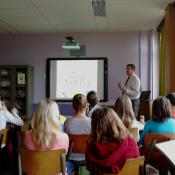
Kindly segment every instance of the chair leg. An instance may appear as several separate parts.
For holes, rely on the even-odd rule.
[[[143,167],[143,174],[140,175],[146,175],[146,164],[144,164]]]
[[[75,164],[74,163],[75,167],[75,175],[78,175],[79,173],[79,165]]]
[[[145,165],[140,165],[139,168],[139,175],[146,175],[146,170]]]

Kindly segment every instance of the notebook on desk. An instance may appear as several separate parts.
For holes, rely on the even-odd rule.
[[[174,166],[175,168],[175,140],[171,140],[169,141],[168,141],[160,143],[155,144],[155,147],[169,160]]]

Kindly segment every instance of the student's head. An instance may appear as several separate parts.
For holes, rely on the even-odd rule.
[[[88,92],[87,96],[87,100],[90,106],[90,107],[94,107],[97,103],[98,105],[99,99],[99,97],[96,91],[92,91]]]
[[[133,120],[135,119],[135,117],[132,106],[131,100],[127,96],[123,95],[122,97],[118,97],[115,103],[114,108],[119,117],[121,118],[124,124],[127,128],[130,128]]]
[[[166,98],[168,98],[169,99],[172,106],[175,106],[175,93],[169,93],[171,94],[167,94]]]
[[[51,143],[53,138],[56,137],[59,133],[60,128],[59,113],[58,106],[56,102],[52,100],[48,99],[46,100],[42,100],[37,106],[32,119],[31,124],[33,132],[33,135],[34,139],[39,147],[45,147],[50,146]]]
[[[158,98],[153,101],[152,112],[153,116],[153,120],[160,122],[162,122],[171,116],[171,110],[170,112],[171,106],[171,105],[168,99],[164,97],[160,97]]]
[[[75,113],[81,112],[85,111],[87,106],[87,102],[86,97],[82,94],[77,94],[73,97],[72,102],[73,109],[75,110]]]
[[[135,65],[133,64],[127,64],[126,67],[126,74],[129,76],[134,74],[135,70]]]
[[[91,126],[91,133],[92,141],[96,141],[100,142],[105,141],[109,142],[114,141],[121,142],[128,134],[128,132],[126,128],[121,120],[115,112],[114,110],[108,107],[102,107],[95,110],[92,115]]]

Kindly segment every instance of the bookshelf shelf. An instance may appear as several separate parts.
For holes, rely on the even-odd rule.
[[[32,114],[33,92],[33,67],[25,65],[3,65],[5,66],[0,66],[0,96],[2,100],[6,103],[7,108],[11,108],[12,106],[16,105],[19,107],[19,111],[20,115],[25,115],[29,116]]]

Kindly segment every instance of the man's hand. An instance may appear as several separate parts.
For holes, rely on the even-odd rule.
[[[120,82],[117,83],[119,88],[120,88],[122,92],[126,92],[126,87]]]
[[[14,114],[18,114],[18,111],[14,106],[11,110],[12,113]]]

